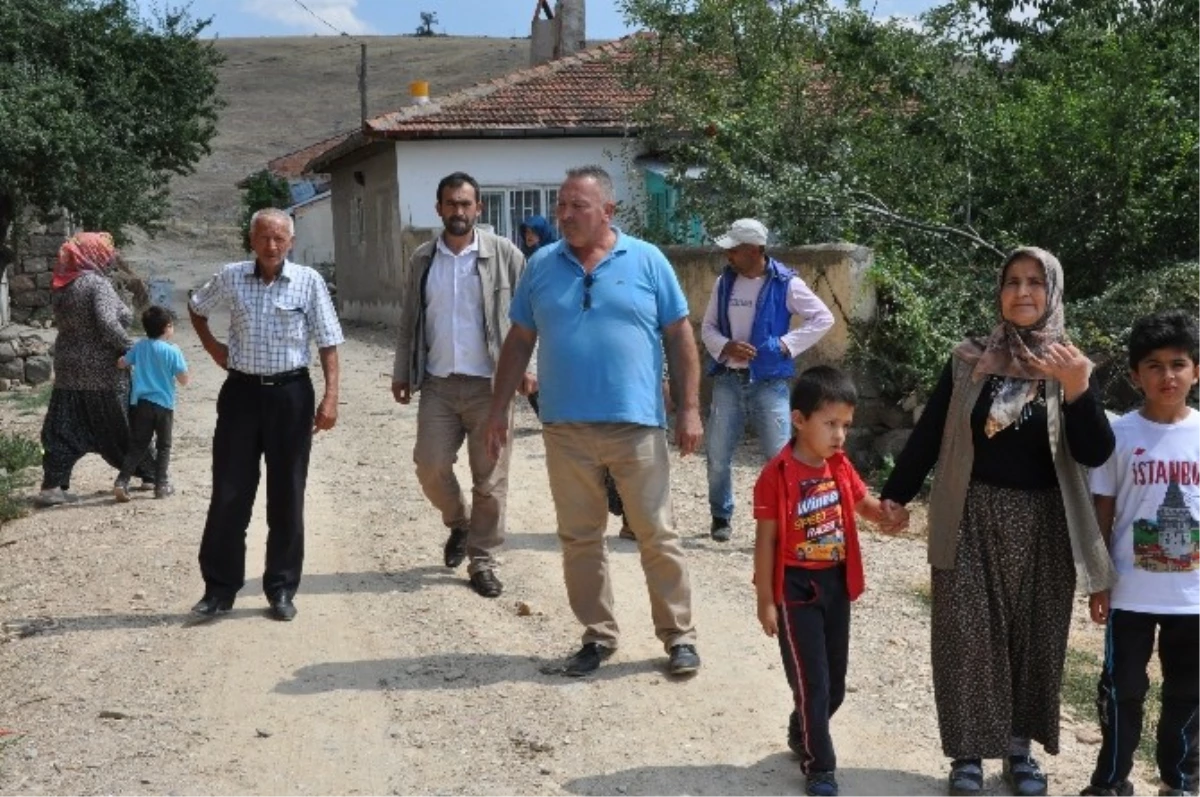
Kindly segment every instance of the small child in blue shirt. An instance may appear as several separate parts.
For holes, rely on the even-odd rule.
[[[131,500],[128,480],[149,449],[153,436],[156,448],[155,498],[165,498],[174,492],[168,476],[175,401],[175,382],[186,386],[190,378],[184,357],[178,346],[169,342],[175,332],[171,312],[160,306],[151,306],[142,314],[142,322],[147,338],[136,343],[117,363],[118,367],[132,369],[131,410],[131,440],[130,447],[114,486],[114,495],[119,503]]]

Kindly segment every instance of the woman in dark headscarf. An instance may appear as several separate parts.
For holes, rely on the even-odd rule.
[[[1100,400],[1089,384],[1092,362],[1066,339],[1063,314],[1063,273],[1058,260],[1046,250],[1028,247],[1015,250],[1004,261],[998,287],[998,322],[987,339],[962,341],[955,349],[881,495],[885,504],[905,504],[916,495],[935,462],[937,466],[929,502],[928,541],[932,596],[932,664],[936,706],[944,753],[951,759],[949,794],[972,795],[983,791],[982,759],[999,758],[1013,795],[1045,795],[1048,783],[1029,747],[1033,739],[1050,754],[1058,754],[1062,676],[1077,567],[1089,594],[1110,588],[1116,578],[1099,531],[1084,472],[1105,462],[1114,449],[1114,438]]]
[[[129,441],[126,374],[117,367],[118,360],[133,344],[127,331],[133,316],[105,275],[117,258],[112,236],[103,232],[78,233],[61,246],[52,279],[52,305],[57,331],[54,359],[55,381],[41,434],[43,453],[43,481],[38,500],[43,505],[61,504],[68,500],[67,490],[74,465],[87,453],[98,453],[112,466],[120,470]],[[145,482],[154,480],[149,458],[136,471]]]
[[[558,240],[558,234],[545,217],[538,215],[526,217],[519,227],[519,244],[522,251],[528,259],[539,249]]]

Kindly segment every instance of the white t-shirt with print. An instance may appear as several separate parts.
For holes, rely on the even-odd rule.
[[[1107,463],[1090,474],[1091,493],[1117,498],[1111,548],[1119,580],[1111,595],[1111,608],[1155,614],[1200,614],[1200,412],[1191,409],[1186,419],[1174,424],[1154,423],[1135,411],[1121,417],[1112,423],[1117,446]]]

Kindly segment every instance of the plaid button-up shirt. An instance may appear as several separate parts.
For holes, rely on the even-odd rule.
[[[231,319],[228,341],[228,368],[253,375],[270,375],[309,366],[311,357],[310,337],[320,349],[344,343],[344,337],[325,283],[314,269],[286,260],[278,277],[268,286],[256,274],[254,260],[228,264],[192,295],[188,304],[196,314],[205,317],[221,303],[228,303]]]

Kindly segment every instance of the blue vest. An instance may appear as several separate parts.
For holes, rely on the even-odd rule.
[[[794,359],[782,351],[778,340],[790,330],[792,314],[787,306],[788,287],[795,273],[772,258],[768,258],[765,275],[766,279],[757,299],[749,343],[757,349],[756,355],[749,363],[750,380],[789,379],[794,375]],[[726,338],[731,336],[728,308],[733,285],[738,275],[730,266],[726,266],[717,282],[717,327]],[[725,367],[713,359],[707,371],[711,375],[717,373]]]

